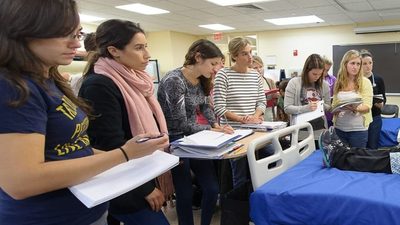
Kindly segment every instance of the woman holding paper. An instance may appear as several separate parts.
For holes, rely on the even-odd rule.
[[[154,95],[154,86],[150,75],[144,71],[150,59],[150,55],[147,49],[147,41],[143,30],[136,23],[120,20],[108,20],[99,25],[96,31],[96,42],[98,51],[92,56],[87,66],[88,70],[84,75],[83,81],[79,96],[87,100],[93,108],[94,119],[90,121],[88,131],[91,144],[96,148],[106,151],[114,149],[132,137],[147,132],[167,135],[167,127],[164,115],[158,102]],[[169,224],[161,209],[166,197],[171,196],[173,192],[172,180],[168,174],[150,181],[129,192],[110,201],[109,213],[113,218],[109,217],[109,225],[117,223],[112,218],[122,221],[125,225],[138,224],[159,224],[164,225]]]
[[[160,82],[158,90],[158,99],[164,112],[167,122],[171,142],[202,130],[211,130],[229,133],[233,133],[233,129],[229,126],[219,126],[210,105],[206,100],[210,92],[212,78],[216,73],[220,67],[222,54],[219,48],[213,42],[202,39],[194,42],[190,47],[185,57],[183,66],[168,72]],[[179,225],[193,225],[192,200],[192,181],[190,169],[194,173],[198,182],[202,189],[203,193],[202,199],[201,224],[206,225],[210,224],[216,203],[219,190],[217,178],[212,160],[201,160],[181,158],[182,163],[173,169],[172,172],[176,193],[176,202]],[[208,125],[196,124],[196,109],[200,109],[205,117],[208,119]]]
[[[0,224],[37,225],[49,224],[66,225],[105,225],[108,202],[91,208],[85,206],[66,188],[80,183],[127,160],[144,156],[169,144],[167,136],[140,144],[135,143],[141,136],[126,140],[109,152],[103,153],[91,148],[86,131],[89,121],[85,113],[89,108],[86,104],[75,97],[69,85],[57,70],[57,66],[71,63],[83,37],[76,2],[72,0],[15,0],[0,2],[0,37],[2,45],[0,52],[0,214]]]
[[[329,86],[323,79],[323,74],[325,67],[324,61],[319,54],[311,54],[306,60],[300,77],[296,77],[291,79],[286,87],[284,101],[284,110],[291,118],[291,124],[296,120],[295,116],[317,110],[319,104],[324,111],[330,109],[330,92]],[[309,121],[314,129],[314,135],[317,139],[321,130],[327,128],[327,122],[323,112],[320,112],[322,116]]]
[[[354,50],[350,50],[346,52],[341,61],[336,83],[335,85],[332,106],[333,108],[345,102],[350,102],[356,100],[357,102],[361,101],[361,103],[353,104],[340,111],[335,112],[333,120],[335,129],[337,134],[342,140],[344,142],[348,144],[352,147],[359,147],[363,148],[367,146],[368,136],[368,127],[372,119],[371,113],[372,99],[373,92],[371,82],[363,76],[363,71],[361,65],[362,62],[360,52]]]
[[[370,124],[368,130],[368,140],[367,147],[373,149],[378,148],[380,133],[382,126],[381,110],[386,102],[385,87],[384,80],[379,76],[378,76],[372,72],[373,68],[373,56],[369,51],[365,50],[361,50],[362,63],[362,67],[364,72],[364,76],[369,79],[372,85],[374,97],[373,98],[373,102],[371,110],[373,120]]]

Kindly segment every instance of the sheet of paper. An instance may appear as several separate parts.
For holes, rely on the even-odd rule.
[[[172,143],[172,145],[176,145],[177,144],[183,146],[201,147],[204,148],[219,148],[226,144],[233,141],[238,135],[234,133],[235,134],[227,134],[220,132],[212,131],[208,130],[204,130],[185,137],[181,139],[176,143]]]
[[[178,157],[162,151],[156,151],[151,155],[147,156],[124,163],[114,167],[80,184],[68,188],[86,207],[90,208],[110,200],[138,187],[139,186],[160,175],[170,169],[178,165],[179,161]]]
[[[323,101],[319,101],[317,104],[317,109],[313,111],[303,113],[295,115],[292,118],[292,125],[295,125],[301,123],[307,122],[320,117],[324,116],[324,108]]]
[[[250,129],[235,129],[234,135],[237,137],[232,141],[237,141],[242,139],[254,133],[254,130]]]

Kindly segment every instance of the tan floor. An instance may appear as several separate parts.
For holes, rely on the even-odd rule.
[[[176,209],[169,206],[165,208],[164,212],[170,224],[171,225],[178,225],[178,220],[176,212]],[[213,216],[211,223],[211,225],[219,225],[220,223],[220,216],[221,216],[219,207],[217,209]],[[193,210],[194,220],[194,224],[196,225],[200,225],[201,210]]]

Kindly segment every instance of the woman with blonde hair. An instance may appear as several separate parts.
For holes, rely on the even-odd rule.
[[[328,83],[330,91],[330,95],[331,97],[333,96],[334,86],[336,81],[336,77],[328,73],[333,64],[331,60],[325,56],[322,57],[325,65],[325,68],[323,74],[324,81],[325,81]],[[327,118],[328,127],[330,127],[333,125],[332,118],[333,120],[333,115],[331,112],[327,111],[325,113],[326,120]]]
[[[264,64],[261,58],[262,57],[256,56],[258,55],[253,55],[253,62],[251,66],[254,70],[258,71],[263,82],[263,87],[265,91],[269,91],[277,88],[274,81],[270,78],[265,77],[264,74]],[[264,120],[269,121],[273,121],[273,120],[275,116],[274,109],[276,105],[279,94],[275,92],[270,93],[266,92],[266,100],[267,98],[266,106],[266,110],[264,116]]]
[[[263,116],[266,106],[266,100],[262,83],[261,77],[258,72],[250,68],[253,62],[252,49],[250,41],[242,37],[236,37],[231,40],[228,45],[230,57],[234,64],[230,67],[226,67],[219,70],[215,78],[214,95],[214,106],[215,112],[221,119],[221,124],[229,124],[238,127],[244,123],[261,123],[263,120]],[[246,158],[231,160],[233,181],[234,187],[238,186],[247,180],[248,168]]]
[[[336,107],[339,104],[356,99],[361,99],[361,104],[353,104],[345,108],[341,111],[335,113],[333,118],[335,130],[340,139],[352,147],[366,147],[368,139],[368,126],[372,120],[371,111],[373,90],[372,92],[372,86],[369,80],[363,76],[363,71],[361,65],[361,56],[359,52],[355,50],[350,50],[346,52],[341,61],[339,70],[334,90],[332,108]]]

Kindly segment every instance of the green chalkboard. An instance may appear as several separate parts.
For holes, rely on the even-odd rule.
[[[343,56],[348,50],[353,49],[357,50],[366,49],[372,53],[374,62],[374,66],[373,70],[374,74],[382,77],[385,83],[386,93],[400,95],[400,42],[394,43],[383,43],[365,44],[343,45],[333,45],[333,72],[336,76]]]

